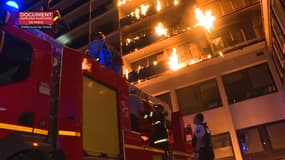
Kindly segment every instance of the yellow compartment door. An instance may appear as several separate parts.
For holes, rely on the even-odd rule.
[[[84,150],[88,155],[93,156],[100,156],[101,153],[107,154],[108,157],[118,157],[120,152],[119,141],[118,113],[117,94],[115,90],[108,87],[88,77],[84,76],[83,79],[83,146]]]

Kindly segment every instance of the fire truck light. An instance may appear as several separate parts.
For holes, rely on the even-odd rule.
[[[58,20],[59,19],[61,18],[59,16],[55,16],[53,19],[54,22]]]
[[[5,5],[13,9],[19,10],[17,9],[19,9],[19,5],[16,1],[10,0],[6,2]]]
[[[67,35],[63,35],[59,37],[58,36],[57,41],[58,41],[63,44],[66,44],[71,42],[70,36],[69,38]]]
[[[146,113],[144,116],[144,119],[147,119],[148,117],[148,115]]]
[[[35,142],[34,142],[31,144],[35,147],[39,147],[39,143]]]
[[[143,141],[147,141],[149,138],[146,136],[141,136],[141,138]]]

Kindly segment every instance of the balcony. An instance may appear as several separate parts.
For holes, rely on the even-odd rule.
[[[155,56],[149,56],[138,61],[134,62],[129,65],[132,67],[127,70],[132,71],[127,75],[129,82],[136,83],[151,79],[159,76],[163,73],[167,72],[171,70],[169,63],[173,54],[175,49],[175,54],[177,54],[177,59],[176,64],[178,69],[183,68],[187,66],[206,61],[215,59],[217,57],[223,57],[227,54],[232,53],[232,51],[240,49],[259,42],[264,40],[264,36],[261,31],[262,31],[262,24],[258,25],[252,24],[253,25],[245,24],[239,27],[238,29],[231,26],[225,28],[221,34],[217,34],[210,38],[211,45],[203,46],[203,42],[207,43],[206,39],[202,40],[203,36],[197,39],[191,39],[187,42],[177,46],[173,48],[167,48]],[[221,42],[217,43],[218,39]],[[216,35],[222,35],[220,37]],[[245,32],[245,28],[247,29]]]

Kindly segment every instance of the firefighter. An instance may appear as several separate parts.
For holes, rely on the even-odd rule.
[[[206,123],[204,123],[204,118],[203,114],[199,113],[195,115],[194,119],[194,123],[196,126],[194,133],[194,138],[193,136],[192,144],[195,150],[195,153],[194,160],[214,160],[214,154],[211,142],[211,134],[208,127]]]
[[[166,126],[166,122],[165,115],[163,111],[163,106],[160,104],[155,104],[154,107],[154,112],[152,118],[153,131],[152,140],[150,145],[157,148],[163,149],[166,151],[168,151],[168,135]]]
[[[105,36],[102,32],[98,32],[94,34],[93,41],[89,43],[89,56],[97,61],[101,64],[105,66],[105,67],[110,69],[111,67],[111,56],[109,51],[106,45],[105,40]]]

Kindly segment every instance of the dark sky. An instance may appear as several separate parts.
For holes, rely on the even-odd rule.
[[[25,10],[29,8],[38,1],[42,1],[40,0],[20,0],[21,4],[21,10]]]

